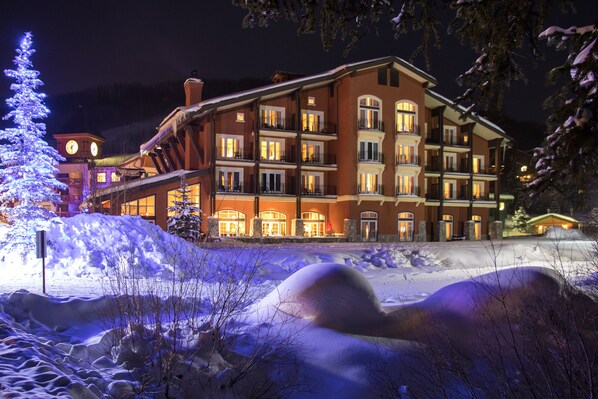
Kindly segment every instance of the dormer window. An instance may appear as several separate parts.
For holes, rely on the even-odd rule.
[[[308,105],[310,106],[314,106],[316,105],[315,98],[316,97],[309,96],[307,102]]]

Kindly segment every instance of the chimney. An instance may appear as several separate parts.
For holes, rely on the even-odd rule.
[[[184,86],[186,101],[185,105],[188,106],[198,103],[202,101],[202,97],[203,81],[197,77],[197,71],[195,70],[191,72],[191,77],[184,82]]]

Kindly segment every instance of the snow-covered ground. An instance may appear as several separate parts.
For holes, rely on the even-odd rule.
[[[515,309],[538,292],[555,299],[563,293],[563,284],[555,270],[577,284],[596,271],[595,243],[561,231],[548,238],[445,243],[236,245],[227,241],[198,248],[184,243],[137,217],[113,217],[97,215],[82,215],[49,224],[47,236],[46,295],[42,295],[42,260],[0,251],[0,385],[0,397],[34,397],[69,396],[77,398],[155,396],[169,385],[171,397],[247,397],[271,394],[294,397],[386,397],[436,397],[421,390],[434,379],[420,354],[420,344],[433,349],[434,332],[442,324],[456,349],[475,345],[470,333],[486,323],[481,315],[496,314],[495,304],[513,301]],[[442,387],[461,393],[483,388],[480,360],[467,380],[444,377]],[[164,358],[150,348],[160,327],[171,331],[162,339],[177,347],[182,357],[165,367]],[[228,304],[239,301],[220,329],[215,328],[224,303]],[[151,294],[165,298],[183,297],[179,305],[156,305]],[[203,339],[218,329],[226,344],[206,345]],[[159,370],[163,385],[149,383]],[[180,310],[179,319],[173,318],[172,309]],[[240,370],[253,370],[255,375],[244,374]],[[123,308],[120,298],[131,300]],[[141,300],[129,299],[141,294]]]

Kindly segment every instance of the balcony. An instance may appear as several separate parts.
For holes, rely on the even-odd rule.
[[[478,192],[473,194],[472,199],[474,201],[491,201],[489,193],[482,193]],[[463,185],[462,187],[461,185],[459,199],[464,200],[469,200],[469,186],[467,185]]]
[[[301,191],[302,196],[314,197],[327,196],[332,196],[336,195],[336,186],[328,185],[322,185],[318,187],[308,187],[302,186]]]
[[[379,120],[358,119],[358,130],[371,130],[375,131],[384,132],[384,125],[383,121]]]
[[[363,151],[359,151],[358,154],[358,162],[365,162],[384,163],[384,158],[383,153],[379,152]]]
[[[327,134],[336,134],[336,124],[329,122],[321,122],[319,123],[308,124],[302,126],[302,132],[306,133]]]
[[[402,127],[397,126],[395,132],[398,135],[414,135],[419,136],[420,134],[419,126],[414,126],[411,128],[409,128],[405,126],[400,126]]]
[[[433,156],[428,162],[425,166],[425,171],[428,172],[440,172],[440,166],[439,157],[437,156]]]
[[[383,189],[383,185],[363,185],[359,184],[357,190],[358,194],[372,194],[383,195],[384,191]]]
[[[244,151],[244,149],[239,149],[236,151],[226,151],[228,149],[218,146],[216,148],[216,160],[252,160],[253,156],[252,151]]]
[[[327,154],[318,154],[308,155],[302,156],[301,163],[308,165],[332,165],[336,164],[336,154],[331,154],[325,153]]]
[[[250,182],[235,182],[225,185],[218,185],[216,189],[217,193],[234,193],[232,194],[241,193],[253,193],[253,187],[254,185]]]
[[[290,163],[295,162],[295,156],[294,152],[286,152],[282,151],[276,154],[267,156],[261,155],[260,160],[265,163]]]
[[[395,190],[395,195],[398,196],[419,196],[420,191],[418,187],[401,187],[397,186]]]
[[[427,190],[425,197],[428,200],[433,200],[438,201],[440,198],[440,192],[438,189],[438,185],[431,185],[433,186]]]
[[[260,186],[259,193],[265,195],[295,195],[295,189],[293,184],[288,185],[282,184],[275,184],[273,185],[264,185]]]
[[[268,130],[291,131],[296,131],[296,122],[295,118],[276,118],[278,119],[264,120],[260,120],[260,129]]]
[[[398,154],[400,155],[396,155],[395,164],[398,165],[408,165],[419,166],[420,164],[420,160],[419,156],[415,155],[404,155]]]
[[[465,141],[463,137],[452,137],[444,139],[444,146],[463,147],[469,147],[469,143]],[[436,134],[429,134],[425,139],[425,144],[441,145],[441,139],[440,135]]]

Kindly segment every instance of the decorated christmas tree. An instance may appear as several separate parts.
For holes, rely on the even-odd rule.
[[[66,189],[66,185],[58,181],[55,176],[58,171],[55,166],[63,159],[58,152],[44,141],[45,124],[38,121],[47,117],[49,110],[44,104],[45,94],[36,91],[44,83],[38,78],[39,72],[34,70],[30,58],[35,51],[32,47],[32,33],[26,33],[20,44],[14,62],[17,68],[4,70],[6,76],[15,80],[10,88],[15,94],[5,101],[11,110],[3,119],[12,121],[14,126],[0,131],[0,212],[7,223],[11,226],[2,244],[17,247],[25,252],[33,248],[34,244],[35,231],[41,221],[57,216],[49,210],[51,203],[59,200],[58,190]]]
[[[184,176],[180,177],[180,186],[177,192],[173,206],[168,207],[168,211],[173,213],[167,222],[168,232],[189,241],[194,242],[199,240],[200,236],[200,229],[202,221],[201,216],[201,211],[197,204],[190,200],[190,190]]]

